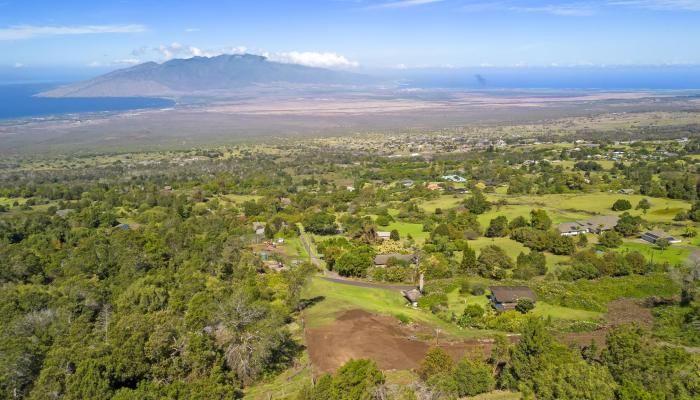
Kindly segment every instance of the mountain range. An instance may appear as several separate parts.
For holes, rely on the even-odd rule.
[[[59,87],[39,94],[44,97],[126,97],[137,96],[144,97],[213,96],[228,95],[245,88],[268,87],[283,88],[361,86],[372,83],[373,79],[367,76],[355,73],[271,61],[262,56],[246,54],[209,57],[195,57],[187,59],[174,59],[163,63],[149,62],[111,72],[86,81]]]

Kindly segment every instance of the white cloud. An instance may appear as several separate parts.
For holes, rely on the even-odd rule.
[[[441,2],[444,0],[399,0],[397,1],[387,2],[374,5],[367,7],[369,9],[377,9],[400,8],[404,8],[423,5]]]
[[[114,33],[137,33],[146,31],[146,27],[142,25],[95,25],[73,26],[44,26],[22,25],[15,25],[5,28],[0,28],[0,40],[8,41],[9,40],[19,40],[30,39],[35,37],[67,35],[99,34]]]
[[[221,51],[208,51],[192,46],[186,46],[176,42],[174,42],[169,45],[161,45],[153,50],[157,51],[161,55],[161,59],[168,60],[175,58],[209,57],[213,57],[224,53]],[[131,54],[135,54],[136,50]]]
[[[548,5],[528,7],[519,7],[515,6],[509,7],[509,10],[520,12],[537,12],[563,16],[591,16],[595,14],[595,10],[590,6],[586,4],[573,4]]]
[[[314,67],[332,68],[337,67],[357,67],[359,63],[348,60],[345,56],[330,52],[302,52],[293,51],[289,52],[272,53],[267,56],[269,60],[285,63],[297,64]]]
[[[339,54],[332,52],[302,52],[298,51],[280,52],[268,52],[261,49],[250,49],[244,46],[228,47],[211,50],[188,45],[184,45],[178,42],[174,42],[168,45],[161,45],[157,47],[149,49],[145,48],[139,48],[130,53],[135,57],[141,57],[150,50],[157,55],[155,58],[161,61],[165,61],[177,58],[185,59],[195,57],[213,57],[225,54],[250,54],[259,55],[267,58],[271,61],[283,63],[298,64],[307,66],[329,68],[350,68],[357,67],[359,64]]]
[[[609,1],[608,4],[618,6],[627,6],[650,9],[652,10],[683,11],[700,11],[700,0],[619,0],[615,1]]]
[[[119,65],[135,65],[140,63],[142,62],[138,59],[134,58],[129,58],[125,59],[117,59],[112,62],[112,64]]]
[[[102,65],[103,64],[98,61],[93,61],[89,63],[88,62],[87,66],[93,68],[101,67]]]
[[[187,28],[186,27],[185,32],[189,33],[201,31],[200,30],[199,28]]]
[[[14,64],[14,68],[23,68],[24,66],[24,64],[19,62],[17,62]]]

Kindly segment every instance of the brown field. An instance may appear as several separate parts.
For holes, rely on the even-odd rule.
[[[313,365],[321,372],[332,372],[350,359],[367,358],[374,360],[382,370],[409,370],[417,368],[428,350],[436,345],[435,340],[423,340],[419,339],[436,335],[434,331],[414,324],[409,326],[401,325],[396,318],[373,314],[357,309],[343,312],[332,325],[307,329],[305,333],[307,348]],[[571,333],[560,336],[565,343],[585,346],[594,340],[598,346],[604,346],[607,333],[612,327],[629,323],[636,323],[649,328],[653,321],[650,310],[640,305],[638,301],[633,299],[621,299],[608,304],[607,324],[604,328],[591,332]],[[437,345],[445,350],[456,360],[467,354],[484,357],[490,354],[492,343],[488,338],[455,341],[438,340]],[[517,340],[517,336],[511,336],[511,340]]]
[[[417,339],[416,336],[422,336],[428,333],[423,328],[415,326],[403,326],[394,318],[372,314],[362,310],[349,310],[340,315],[334,323],[328,326],[306,329],[306,342],[311,360],[318,370],[325,372],[332,372],[350,359],[367,358],[373,359],[382,370],[405,370],[417,368],[430,347],[435,345],[434,341],[429,342]],[[457,359],[468,353],[475,352],[482,355],[490,353],[491,343],[487,340],[468,340],[456,342],[447,342],[439,341],[439,346],[445,349],[453,358]]]

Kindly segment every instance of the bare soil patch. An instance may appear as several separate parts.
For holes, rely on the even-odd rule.
[[[372,314],[362,310],[350,310],[341,314],[333,325],[306,330],[306,342],[311,360],[320,371],[331,373],[350,359],[367,358],[374,360],[382,370],[404,370],[417,368],[429,348],[434,346],[435,342],[428,342],[417,339],[417,334],[426,332],[425,328],[418,326],[403,326],[395,318]],[[445,349],[453,358],[458,359],[466,353],[489,354],[491,343],[487,340],[473,340],[454,342],[444,342],[440,339],[439,346]]]
[[[589,345],[591,341],[595,341],[597,346],[601,347],[605,345],[605,338],[610,329],[617,326],[632,323],[636,323],[641,326],[647,328],[651,327],[653,323],[653,316],[650,309],[644,307],[639,299],[620,299],[607,304],[608,312],[605,317],[607,324],[600,329],[591,332],[571,333],[564,336],[563,340],[567,343],[583,346]]]

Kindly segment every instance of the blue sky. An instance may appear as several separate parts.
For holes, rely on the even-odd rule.
[[[0,66],[7,68],[57,67],[111,69],[145,61],[246,51],[266,55],[275,60],[341,68],[388,68],[502,66],[700,64],[700,0],[523,1],[519,0],[363,0],[259,1],[207,0],[192,1],[156,0],[0,0]]]

